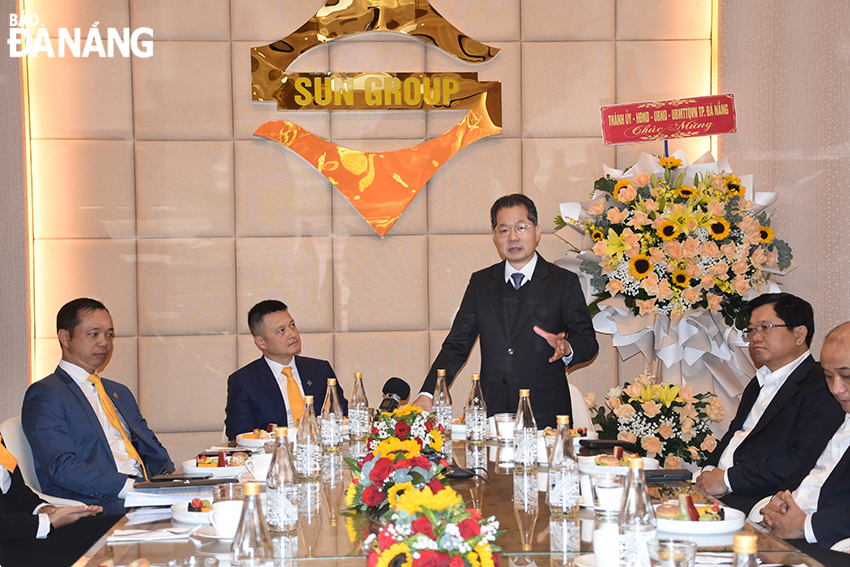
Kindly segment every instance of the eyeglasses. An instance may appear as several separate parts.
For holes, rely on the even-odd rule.
[[[503,239],[508,238],[511,232],[514,231],[518,237],[526,236],[534,227],[534,225],[525,223],[521,223],[512,227],[500,227],[494,230],[493,233],[496,238]]]
[[[765,325],[753,326],[747,328],[742,331],[744,339],[749,339],[759,332],[765,335],[769,335],[773,329],[782,327],[791,328],[791,325],[781,324],[769,324]]]

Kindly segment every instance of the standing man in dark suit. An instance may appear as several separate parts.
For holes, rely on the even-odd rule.
[[[256,346],[265,355],[233,373],[228,379],[228,387],[225,424],[227,437],[233,441],[239,434],[267,428],[270,423],[294,427],[300,417],[303,406],[303,395],[314,395],[314,408],[318,415],[321,411],[327,388],[327,379],[336,377],[328,361],[298,356],[301,351],[300,334],[285,304],[276,300],[265,300],[254,306],[248,314],[248,324]],[[337,392],[343,411],[347,416],[347,403],[341,387],[337,382]]]
[[[571,403],[565,368],[593,359],[598,350],[595,334],[578,278],[575,274],[547,262],[536,252],[541,236],[536,207],[532,200],[521,194],[503,196],[495,202],[490,211],[494,242],[504,261],[473,274],[451,328],[414,404],[430,411],[437,369],[445,369],[450,383],[465,363],[476,340],[480,336],[482,388],[489,414],[516,411],[519,399],[519,389],[529,389],[534,415],[540,427],[555,426],[557,414],[571,414]]]
[[[38,497],[25,483],[15,458],[7,449],[0,435],[0,563],[6,567],[64,567],[72,564],[111,527],[120,519],[120,515],[94,516],[103,510],[100,506],[55,507]]]
[[[108,362],[113,348],[114,329],[111,317],[103,304],[93,299],[80,298],[63,305],[57,316],[57,331],[63,357],[54,373],[30,386],[25,395],[22,410],[22,427],[32,448],[36,470],[43,493],[102,506],[107,513],[123,513],[126,493],[132,489],[135,481],[174,471],[174,466],[167,452],[147,425],[131,392],[123,384],[99,378],[98,370]]]
[[[708,458],[706,466],[696,482],[697,488],[746,513],[762,498],[774,494],[783,487],[796,488],[845,417],[841,406],[829,393],[822,369],[809,352],[814,330],[814,318],[811,304],[788,293],[762,294],[750,302],[751,312],[749,327],[744,331],[752,359],[759,369],[744,391],[738,410],[726,434]]]
[[[784,491],[777,494],[761,512],[768,529],[775,535],[784,539],[804,539],[808,543],[828,547],[845,538],[850,537],[850,484],[847,480],[850,473],[850,388],[850,323],[845,323],[832,331],[827,337],[822,348],[820,360],[829,390],[844,411],[844,420],[831,439],[813,467],[794,492]]]

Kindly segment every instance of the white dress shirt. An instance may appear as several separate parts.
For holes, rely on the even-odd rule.
[[[295,422],[292,415],[290,402],[288,396],[287,383],[288,379],[282,372],[284,366],[291,368],[292,375],[303,398],[304,392],[299,373],[293,357],[289,365],[283,365],[264,356],[264,358],[277,382],[284,400],[285,404],[288,424],[294,424]]]
[[[761,387],[759,394],[741,429],[736,431],[720,458],[717,467],[724,470],[724,481],[728,489],[732,491],[728,476],[728,471],[734,464],[734,452],[742,443],[756,426],[778,391],[792,372],[811,354],[808,350],[796,359],[772,373],[766,365],[758,369],[756,377]]]
[[[840,428],[836,431],[817,461],[814,467],[792,494],[795,503],[807,514],[804,526],[806,540],[810,543],[817,543],[812,526],[812,514],[816,512],[821,488],[827,479],[850,446],[850,414],[848,414]]]
[[[42,503],[35,508],[32,513],[39,516],[39,524],[36,535],[37,540],[46,538],[50,531],[51,525],[49,518],[47,514],[39,514],[39,511],[50,504],[46,503]],[[5,495],[11,487],[11,474],[5,466],[0,465],[0,490]]]

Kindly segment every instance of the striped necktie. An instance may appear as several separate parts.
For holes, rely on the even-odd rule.
[[[145,479],[148,480],[148,477],[145,466],[141,458],[136,449],[131,442],[120,422],[117,412],[112,402],[104,389],[101,379],[96,374],[92,374],[87,378],[94,384],[103,410],[108,420],[121,434],[127,452],[130,457],[136,459],[141,466]]]

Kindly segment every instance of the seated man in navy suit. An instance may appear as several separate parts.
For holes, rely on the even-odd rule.
[[[827,386],[846,414],[843,423],[834,434],[814,466],[796,490],[779,492],[762,511],[764,523],[773,534],[784,539],[805,539],[808,543],[828,547],[845,538],[850,537],[850,484],[847,480],[850,473],[850,391],[850,323],[844,323],[828,335],[822,348],[820,362],[825,374]]]
[[[738,410],[727,432],[707,460],[707,465],[697,480],[696,488],[720,498],[725,504],[748,513],[761,498],[774,495],[780,489],[797,487],[844,418],[841,407],[829,393],[821,367],[812,357],[809,350],[814,332],[814,316],[812,306],[803,299],[787,293],[762,294],[751,301],[750,326],[743,332],[748,340],[751,357],[758,368],[757,373],[744,390]]]
[[[63,305],[57,316],[57,331],[63,357],[54,373],[29,386],[22,407],[22,426],[33,452],[36,470],[43,493],[102,506],[107,513],[124,513],[124,498],[136,481],[175,470],[166,450],[147,425],[130,390],[122,384],[101,378],[97,370],[107,364],[113,349],[114,328],[110,314],[101,302],[82,297]]]
[[[225,424],[227,437],[233,441],[239,434],[267,428],[270,423],[294,427],[301,415],[304,395],[313,395],[315,413],[320,414],[327,389],[327,379],[336,377],[328,361],[298,356],[301,351],[300,334],[285,304],[276,300],[265,300],[254,306],[248,313],[248,325],[257,348],[265,355],[236,371],[228,379],[228,387]],[[344,414],[347,415],[347,403],[341,387],[337,382],[337,392]]]

